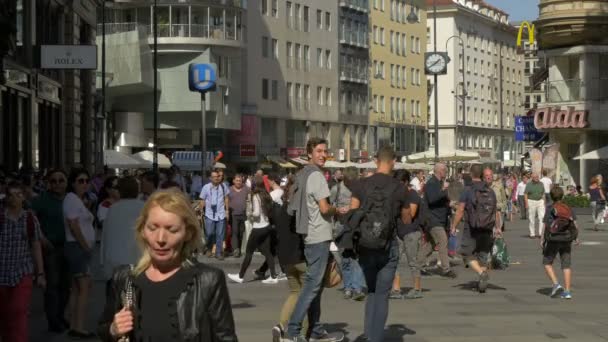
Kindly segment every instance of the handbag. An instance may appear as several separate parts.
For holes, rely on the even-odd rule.
[[[131,273],[127,277],[125,286],[125,290],[123,292],[121,297],[122,301],[123,307],[131,309],[133,306],[133,298],[134,298],[132,281],[131,277]],[[128,335],[126,335],[121,337],[117,340],[120,342],[129,342],[130,340]],[[130,270],[132,271],[134,267],[133,265],[130,265]]]
[[[342,277],[340,273],[339,267],[335,259],[331,257],[328,262],[325,272],[323,280],[324,287],[329,288],[333,288],[339,285],[342,281]]]

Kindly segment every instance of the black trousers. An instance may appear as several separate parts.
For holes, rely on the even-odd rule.
[[[243,279],[250,264],[254,253],[257,248],[265,257],[265,263],[267,263],[272,277],[276,278],[274,258],[271,252],[271,236],[272,230],[270,226],[263,228],[256,228],[252,229],[247,243],[245,255],[239,275]]]
[[[231,242],[233,251],[236,250],[240,250],[242,246],[241,246],[245,232],[246,227],[245,226],[246,215],[240,215],[234,214],[230,217],[232,217],[231,228],[232,226],[232,237]]]
[[[68,271],[67,262],[64,255],[63,246],[56,246],[51,250],[44,250],[44,255],[43,259],[46,279],[47,282],[44,294],[44,308],[46,315],[49,328],[54,329],[65,327],[64,320],[64,314],[69,298],[71,283],[70,275]]]

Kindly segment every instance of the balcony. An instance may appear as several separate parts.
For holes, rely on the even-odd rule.
[[[339,3],[340,7],[350,9],[364,13],[368,13],[369,9],[369,5],[368,0],[340,0]]]
[[[367,49],[369,48],[369,36],[364,29],[359,31],[347,29],[346,27],[342,27],[339,31],[339,39],[341,44],[345,44],[350,45],[356,47]]]
[[[584,80],[576,79],[549,81],[547,89],[547,102],[552,103],[574,102],[608,100],[608,78],[593,78],[595,79]]]
[[[351,66],[344,65],[340,67],[340,81],[353,82],[353,83],[366,84],[368,83],[368,73],[367,68],[363,67],[360,68]]]

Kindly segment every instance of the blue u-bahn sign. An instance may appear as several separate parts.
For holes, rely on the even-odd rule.
[[[189,87],[190,91],[192,91],[204,93],[210,91],[214,91],[216,86],[217,77],[216,76],[216,65],[212,63],[208,64],[206,63],[204,64],[190,64],[189,67],[188,77],[189,81]]]

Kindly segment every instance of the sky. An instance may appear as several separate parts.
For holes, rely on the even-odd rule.
[[[509,21],[511,22],[525,20],[535,20],[538,16],[539,13],[538,8],[539,0],[484,0],[488,3],[507,12],[509,15]]]

